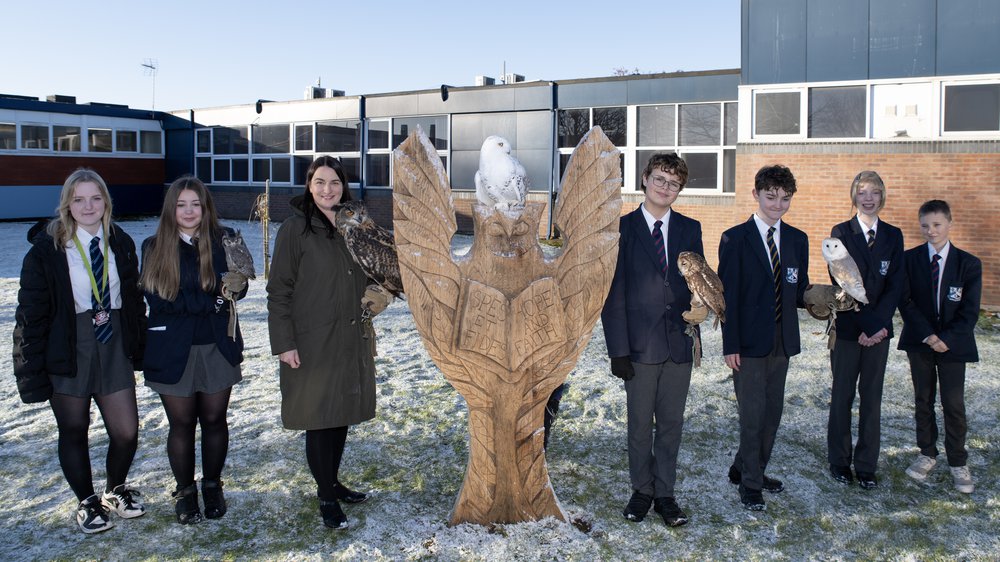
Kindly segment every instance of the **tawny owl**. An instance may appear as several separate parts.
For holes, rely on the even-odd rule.
[[[716,316],[713,327],[718,327],[720,322],[725,322],[725,303],[722,283],[716,272],[708,265],[703,256],[695,252],[686,251],[679,253],[677,264],[680,272],[684,278],[692,295],[692,306],[702,305],[707,307],[714,312]]]
[[[391,232],[375,223],[368,214],[364,202],[353,200],[344,203],[336,207],[335,226],[344,238],[348,249],[354,260],[361,268],[365,275],[397,297],[402,296],[403,288],[395,243]]]
[[[239,273],[250,279],[255,279],[255,270],[252,255],[247,247],[240,231],[238,229],[235,234],[231,234],[227,231],[222,238],[222,242],[229,271]]]
[[[833,279],[841,289],[860,303],[868,304],[868,300],[860,271],[856,263],[840,240],[832,237],[823,239],[822,254],[829,266],[830,272]]]
[[[481,203],[503,211],[517,211],[524,207],[528,189],[525,170],[518,160],[512,156],[510,143],[505,138],[493,135],[487,138],[481,148],[479,169],[475,174],[476,196]]]

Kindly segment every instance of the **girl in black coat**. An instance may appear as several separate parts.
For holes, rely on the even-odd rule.
[[[49,401],[58,426],[58,452],[61,468],[78,499],[77,522],[84,533],[96,533],[113,527],[109,511],[125,518],[139,517],[145,511],[134,490],[126,487],[125,482],[137,448],[138,421],[134,372],[142,360],[145,331],[145,308],[138,286],[138,263],[133,240],[111,221],[112,205],[105,181],[93,170],[79,169],[68,177],[62,189],[57,215],[41,233],[34,227],[28,236],[33,245],[23,261],[14,334],[14,365],[19,393],[25,404]],[[91,398],[98,404],[109,438],[106,466],[107,480],[103,495],[94,491],[88,444]]]

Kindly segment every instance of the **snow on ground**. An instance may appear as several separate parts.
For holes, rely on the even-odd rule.
[[[47,404],[20,404],[13,379],[10,352],[0,357],[6,384],[0,384],[0,476],[7,494],[0,516],[0,559],[370,559],[515,560],[770,559],[998,559],[1000,552],[1000,343],[992,329],[978,334],[983,362],[970,366],[967,377],[970,466],[978,485],[971,497],[955,492],[943,460],[924,485],[911,481],[903,472],[914,456],[912,392],[905,356],[893,350],[886,377],[882,424],[881,488],[871,492],[835,483],[826,473],[825,434],[830,374],[821,323],[802,315],[804,353],[792,359],[786,394],[786,410],[768,474],[785,480],[786,492],[767,496],[767,512],[745,512],[725,475],[737,442],[735,396],[720,357],[720,332],[705,329],[706,359],[693,378],[679,463],[678,500],[692,518],[688,526],[669,530],[654,513],[640,525],[623,520],[620,513],[630,494],[625,448],[625,401],[621,382],[610,376],[600,324],[573,374],[550,445],[548,461],[552,484],[566,511],[591,523],[590,532],[553,520],[492,527],[445,525],[468,462],[465,401],[445,381],[424,350],[405,302],[397,302],[375,321],[379,336],[377,418],[351,429],[342,470],[343,481],[374,494],[366,504],[345,506],[352,528],[337,533],[322,526],[304,454],[304,434],[280,427],[277,361],[269,354],[264,281],[258,278],[239,307],[246,344],[243,382],[234,389],[230,411],[231,449],[224,476],[230,509],[225,518],[187,527],[175,524],[169,491],[174,487],[165,454],[167,423],[156,395],[139,383],[140,444],[129,482],[142,491],[148,514],[94,537],[81,534],[73,519],[75,500],[57,465],[55,423]],[[0,223],[0,333],[12,332],[21,259],[27,249],[27,223]],[[93,409],[91,441],[96,486],[103,486],[103,461],[107,443],[97,408]],[[259,225],[229,222],[242,230],[260,265],[261,231]],[[154,219],[121,223],[138,243],[156,229]]]

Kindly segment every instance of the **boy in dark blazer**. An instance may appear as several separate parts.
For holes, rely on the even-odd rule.
[[[765,475],[782,413],[785,383],[789,359],[800,352],[797,307],[804,306],[803,295],[808,284],[808,240],[805,233],[781,221],[796,190],[795,178],[787,167],[775,165],[761,168],[756,175],[753,195],[759,207],[747,222],[733,227],[722,234],[719,250],[719,274],[724,286],[727,320],[723,327],[723,352],[726,365],[732,369],[738,406],[740,433],[739,448],[729,472],[730,481],[738,483],[741,502],[746,509],[757,511],[765,509],[762,489],[774,493],[784,490],[782,482]]]
[[[898,348],[906,352],[910,365],[915,397],[916,440],[921,453],[907,470],[907,475],[922,482],[936,463],[938,429],[934,411],[935,391],[939,385],[944,418],[946,455],[956,489],[963,493],[973,493],[974,485],[967,464],[968,455],[965,446],[967,428],[964,400],[964,382],[967,362],[977,362],[979,358],[974,333],[979,314],[982,285],[982,266],[980,260],[950,243],[951,211],[946,201],[932,200],[921,205],[918,213],[921,231],[928,242],[905,252],[906,287],[899,308],[904,321]]]
[[[692,372],[692,338],[685,333],[686,323],[681,314],[690,308],[691,294],[677,266],[677,255],[685,250],[703,254],[700,223],[670,209],[689,176],[686,163],[674,153],[660,153],[652,156],[641,177],[645,200],[639,208],[621,218],[618,261],[607,301],[601,313],[612,373],[624,381],[627,400],[629,472],[633,494],[623,512],[624,518],[636,522],[642,521],[652,504],[668,526],[681,526],[689,520],[687,514],[678,507],[674,497],[677,457],[680,445],[684,411]]]
[[[831,237],[839,239],[858,266],[868,301],[858,311],[848,310],[838,314],[835,322],[836,338],[831,354],[832,383],[827,435],[829,470],[834,479],[845,484],[852,483],[852,461],[859,486],[867,490],[877,488],[876,469],[880,448],[880,418],[884,377],[893,330],[892,321],[903,287],[903,236],[900,229],[880,219],[879,214],[886,202],[886,186],[875,171],[862,171],[853,180],[850,191],[852,206],[858,210],[856,217],[832,227]],[[856,395],[859,399],[859,412],[857,442],[852,446],[852,410]]]

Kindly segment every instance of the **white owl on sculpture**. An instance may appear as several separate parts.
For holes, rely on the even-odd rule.
[[[823,240],[822,254],[829,267],[831,275],[841,289],[860,303],[868,304],[868,301],[861,274],[857,265],[840,239],[831,237]]]
[[[475,175],[476,193],[479,202],[503,211],[519,211],[524,208],[528,189],[525,170],[518,160],[512,156],[510,143],[505,138],[493,135],[487,138],[481,147],[479,169]]]

